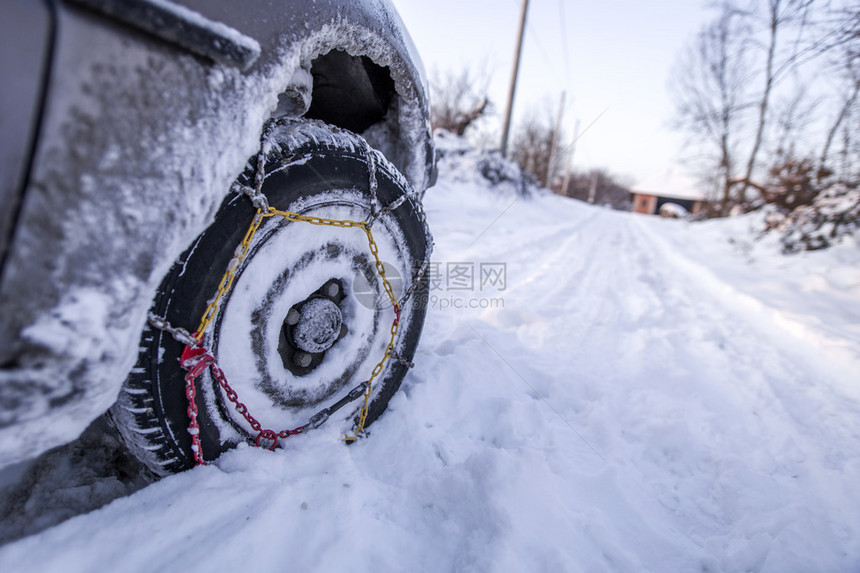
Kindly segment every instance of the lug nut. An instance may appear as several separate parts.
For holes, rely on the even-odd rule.
[[[323,293],[329,298],[334,298],[338,296],[340,292],[340,286],[337,281],[331,280],[323,289]]]
[[[311,364],[312,360],[312,356],[308,353],[301,351],[297,351],[293,357],[295,364],[302,368],[307,368]]]
[[[286,319],[286,323],[291,326],[295,326],[299,321],[300,317],[300,313],[294,308],[290,308],[287,315]]]

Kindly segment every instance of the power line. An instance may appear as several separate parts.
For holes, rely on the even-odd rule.
[[[541,41],[541,36],[533,25],[532,19],[527,19],[526,26],[530,40],[534,42],[545,64],[550,72],[558,67],[555,64],[556,59],[550,56],[548,51]],[[563,90],[569,88],[569,65],[566,60],[565,78],[564,86],[560,86]],[[567,41],[566,29],[563,31],[565,45]],[[565,59],[568,60],[567,50],[566,46],[564,50],[565,55]],[[516,4],[519,0],[511,0]],[[557,75],[552,74],[552,77],[557,78]],[[563,27],[566,24],[562,23]]]
[[[570,63],[568,37],[567,26],[567,22],[564,7],[564,0],[559,0],[559,9],[562,44],[562,51],[564,59],[565,69],[565,79],[566,87],[570,89]]]
[[[580,138],[584,136],[587,131],[593,126],[594,126],[597,121],[602,118],[602,116],[611,108],[608,106],[599,114],[598,114],[592,122],[588,124],[584,130],[575,138],[574,142],[579,140]]]

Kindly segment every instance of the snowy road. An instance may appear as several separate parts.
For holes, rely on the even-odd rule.
[[[426,196],[428,218],[438,242],[431,308],[415,367],[368,440],[344,448],[334,427],[300,437],[276,453],[245,448],[222,457],[217,464],[165,479],[93,512],[0,547],[1,571],[252,571],[767,571],[771,572],[860,571],[860,503],[852,485],[860,482],[860,261],[856,246],[789,260],[765,250],[725,241],[733,222],[696,227],[605,210],[552,196],[529,200],[495,196],[476,184],[445,179]]]

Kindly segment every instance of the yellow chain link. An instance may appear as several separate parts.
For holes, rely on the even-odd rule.
[[[362,229],[367,237],[369,248],[375,259],[376,269],[382,280],[383,285],[396,314],[390,332],[391,336],[382,359],[376,365],[370,375],[364,395],[364,401],[359,416],[359,421],[352,435],[345,435],[344,440],[351,442],[358,439],[358,434],[363,431],[368,413],[373,380],[381,373],[385,363],[393,352],[395,339],[399,329],[400,309],[392,287],[387,279],[384,266],[379,256],[378,246],[373,237],[370,225],[364,221],[340,220],[304,215],[289,211],[279,210],[271,207],[266,211],[258,209],[241,243],[237,248],[222,277],[215,295],[209,302],[195,334],[197,340],[201,342],[205,332],[216,315],[222,296],[231,289],[235,276],[235,272],[248,253],[252,241],[263,221],[268,217],[279,216],[292,222],[305,222],[313,225],[346,228],[356,227]]]

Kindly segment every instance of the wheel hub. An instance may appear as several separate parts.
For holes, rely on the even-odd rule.
[[[296,347],[308,353],[319,353],[328,350],[339,337],[343,320],[340,308],[330,299],[320,297],[311,299],[304,303],[298,311],[299,316],[292,333]]]
[[[321,364],[326,353],[334,344],[348,333],[348,329],[343,320],[343,314],[339,305],[345,297],[341,282],[336,279],[330,279],[306,299],[292,306],[285,317],[279,343],[279,351],[284,367],[296,376],[304,376]]]

